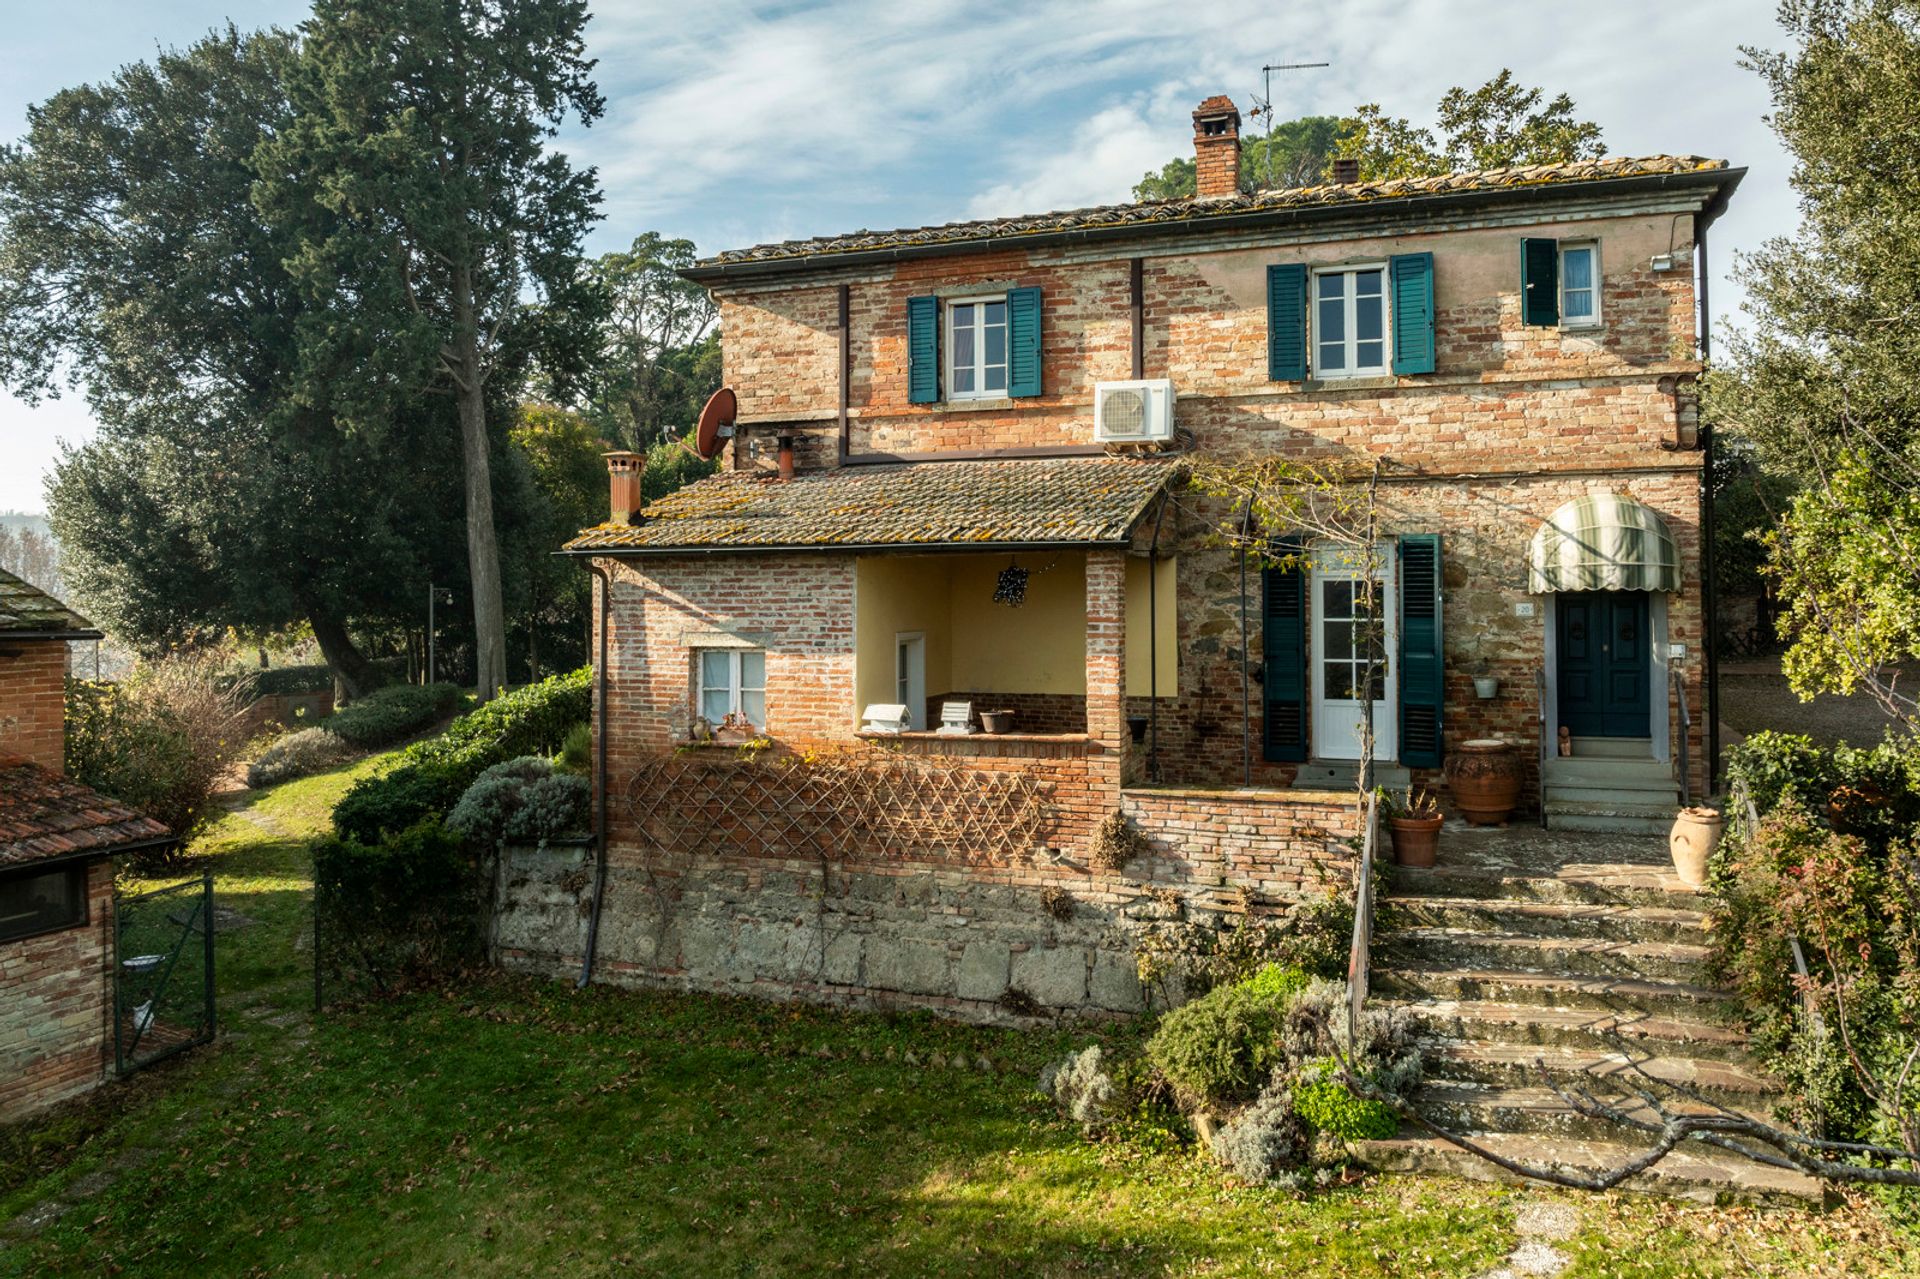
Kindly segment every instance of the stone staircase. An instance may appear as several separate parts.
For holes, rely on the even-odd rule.
[[[1556,830],[1655,835],[1665,835],[1672,824],[1680,796],[1671,765],[1653,760],[1650,740],[1643,738],[1574,738],[1572,756],[1553,756],[1546,760],[1544,805],[1547,828]]]
[[[1501,1154],[1532,1163],[1592,1170],[1624,1163],[1650,1142],[1642,1134],[1579,1114],[1540,1075],[1649,1115],[1633,1095],[1629,1059],[1655,1079],[1684,1084],[1735,1110],[1768,1118],[1778,1095],[1704,975],[1707,934],[1693,895],[1671,872],[1664,844],[1643,837],[1521,829],[1479,830],[1450,822],[1442,836],[1439,865],[1429,870],[1391,867],[1391,892],[1379,902],[1372,961],[1374,1001],[1407,1007],[1422,1030],[1428,1079],[1416,1101],[1423,1114]],[[1710,1201],[1819,1198],[1818,1182],[1693,1141],[1628,1185]],[[1365,1144],[1365,1158],[1383,1168],[1505,1179],[1503,1170],[1424,1133],[1404,1130],[1395,1140]]]

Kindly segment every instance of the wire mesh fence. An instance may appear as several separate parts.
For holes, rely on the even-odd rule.
[[[212,877],[118,899],[116,904],[114,1010],[114,1043],[117,1069],[124,1074],[135,1071],[191,1047],[211,1040],[215,1032],[215,951]]]

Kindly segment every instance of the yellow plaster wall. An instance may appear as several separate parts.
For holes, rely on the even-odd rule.
[[[954,641],[951,619],[950,556],[879,556],[859,558],[856,565],[855,687],[857,704],[851,709],[856,717],[867,705],[896,701],[895,642],[900,632],[924,632],[926,639],[926,680],[929,696],[951,688]]]
[[[1155,694],[1151,666],[1158,665],[1157,696],[1164,698],[1178,695],[1177,558],[1159,558],[1152,571],[1157,584],[1157,610],[1150,608],[1149,559],[1130,555],[1126,568],[1126,695],[1139,698]],[[1150,616],[1157,625],[1157,654],[1152,647],[1149,627]]]
[[[953,653],[950,691],[990,691],[1012,693],[1054,693],[1084,695],[1086,667],[1085,556],[1077,552],[1052,555],[1024,553],[1013,559],[1032,571],[1025,605],[1015,609],[992,601],[998,575],[1011,561],[1006,555],[952,556],[951,583]]]

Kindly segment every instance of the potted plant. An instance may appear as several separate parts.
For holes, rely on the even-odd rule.
[[[744,744],[754,739],[756,732],[755,728],[742,712],[734,711],[728,713],[714,729],[713,741],[721,744],[734,745]]]
[[[1670,831],[1669,848],[1676,874],[1689,888],[1700,888],[1705,881],[1708,861],[1721,833],[1724,817],[1716,808],[1696,806],[1682,809]]]
[[[1410,786],[1402,795],[1385,792],[1387,812],[1395,864],[1419,868],[1431,867],[1435,864],[1438,838],[1444,819],[1438,802],[1430,792]]]

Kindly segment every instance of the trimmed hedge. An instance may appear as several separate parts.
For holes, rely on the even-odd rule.
[[[441,683],[426,686],[398,685],[384,687],[342,708],[319,722],[318,726],[356,747],[369,750],[393,744],[428,727],[463,704],[466,695],[457,686]]]
[[[334,827],[339,836],[369,844],[378,843],[385,833],[406,830],[425,818],[445,815],[487,767],[524,755],[551,755],[560,750],[573,727],[591,714],[592,668],[586,667],[509,692],[454,721],[442,735],[413,744],[398,754],[394,767],[383,775],[358,781],[333,810]]]

